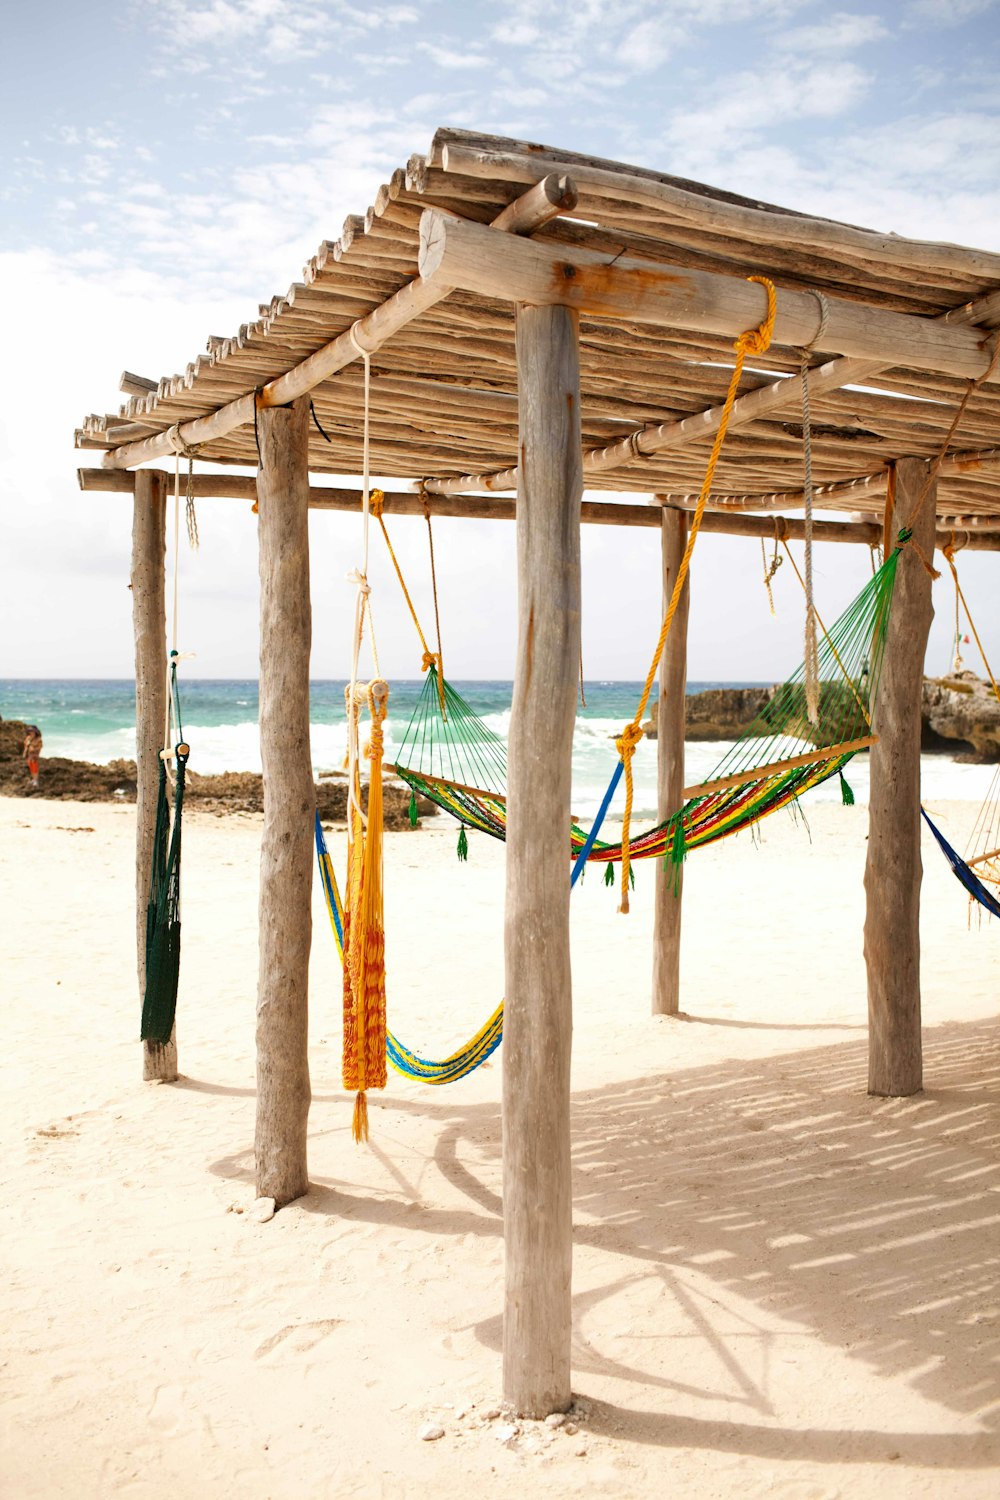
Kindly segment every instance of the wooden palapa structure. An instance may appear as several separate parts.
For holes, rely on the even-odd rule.
[[[733,339],[765,316],[766,290],[745,278],[764,274],[778,287],[773,344],[747,368],[701,530],[771,539],[778,511],[787,537],[803,536],[802,359],[807,350],[815,503],[835,516],[812,527],[815,541],[877,543],[907,523],[917,541],[901,557],[875,724],[866,883],[871,1092],[901,1096],[920,1090],[919,829],[920,680],[932,609],[929,564],[936,542],[960,531],[967,547],[1000,549],[1000,392],[994,360],[1000,315],[1000,254],[905,239],[798,214],[675,178],[529,143],[441,129],[426,157],[414,156],[307,266],[301,279],[231,338],[215,338],[184,374],[154,382],[124,375],[125,409],[85,420],[77,446],[103,452],[102,466],[79,471],[83,489],[134,493],[133,563],[139,779],[137,878],[140,980],[163,696],[165,471],[143,466],[179,453],[256,470],[256,476],[196,474],[195,496],[258,497],[261,589],[260,723],[265,801],[260,907],[257,1192],[285,1204],[307,1190],[307,999],[313,788],[310,749],[308,508],[358,510],[360,493],[310,483],[310,474],[360,472],[363,353],[370,355],[372,467],[418,484],[386,495],[385,512],[515,519],[517,528],[519,638],[509,750],[503,1130],[506,1261],[504,1393],[519,1411],[538,1416],[569,1405],[571,1224],[569,1100],[571,1021],[567,867],[571,749],[579,668],[579,522],[660,529],[664,588],[670,590],[733,364]],[[660,679],[660,815],[676,810],[683,781],[686,599],[669,639]],[[677,1011],[680,893],[658,873],[653,1010]],[[176,1049],[146,1044],[146,1076],[176,1077]],[[584,487],[638,493],[642,502],[581,501]],[[947,442],[954,413],[966,396],[960,430]],[[545,739],[544,768],[530,747]]]

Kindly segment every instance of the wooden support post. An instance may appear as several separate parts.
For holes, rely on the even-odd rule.
[[[686,579],[661,660],[657,716],[657,748],[658,824],[671,816],[683,804],[685,734],[687,629],[689,605],[689,579]],[[681,926],[682,866],[664,868],[664,861],[656,860],[655,887],[652,1014],[676,1015],[681,1007],[679,979]],[[666,612],[679,569],[688,536],[688,519],[684,513],[665,507],[662,514],[661,547],[664,608]]]
[[[159,778],[159,753],[162,747],[167,695],[166,683],[165,558],[166,474],[155,471],[138,471],[135,476],[131,581],[135,652],[137,800],[136,805],[136,924],[139,1006],[141,1011],[146,979],[145,944]],[[175,1081],[177,1077],[176,1029],[166,1044],[148,1040],[143,1043],[143,1080]]]
[[[571,756],[580,660],[580,514],[582,482],[577,315],[562,307],[518,306],[516,323],[521,470],[516,522],[519,632],[508,754],[503,1095],[504,1226],[506,1257],[503,1396],[519,1413],[538,1418],[570,1405],[571,1277],[572,1241],[570,1126],[571,982],[569,939],[569,870],[567,836],[571,804]]]
[[[259,915],[260,944],[257,1013],[257,1107],[255,1145],[257,1195],[273,1198],[278,1208],[308,1191],[307,1124],[311,1096],[308,1061],[308,966],[311,942],[312,843],[315,796],[310,750],[309,681],[311,634],[308,527],[308,398],[300,398],[290,407],[261,409],[258,420],[261,462],[258,474],[260,582],[260,728],[264,802]]]
[[[929,469],[925,461],[911,458],[898,461],[894,508],[894,530],[911,525],[914,538],[900,555],[873,724],[880,741],[871,748],[869,827],[865,881],[867,904],[864,943],[868,980],[869,1036],[869,1093],[892,1097],[912,1095],[922,1088],[919,915],[922,868],[920,849],[920,774],[921,700],[925,649],[932,617],[931,578],[917,549],[931,560],[935,535],[935,488],[920,502]]]

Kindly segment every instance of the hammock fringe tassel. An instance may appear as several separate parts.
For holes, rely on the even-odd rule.
[[[852,788],[841,770],[840,775],[840,783],[843,806],[853,806],[855,803],[855,795]]]
[[[356,1094],[352,1119],[352,1133],[355,1143],[369,1142],[369,1125],[367,1101],[367,1096],[364,1091],[360,1091]]]
[[[457,846],[457,856],[459,861],[464,862],[468,861],[468,841],[464,823],[460,829]]]

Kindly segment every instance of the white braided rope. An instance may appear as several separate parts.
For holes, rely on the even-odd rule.
[[[819,723],[820,691],[817,620],[813,593],[813,491],[809,373],[809,355],[825,331],[829,315],[829,305],[825,296],[814,290],[820,309],[820,318],[816,334],[810,344],[801,350],[800,374],[802,393],[804,479],[804,537],[805,559],[804,571],[806,602],[804,657],[804,678],[807,714],[810,723],[815,725]]]
[[[360,343],[354,324],[349,330],[351,342],[363,361],[364,373],[363,446],[363,497],[362,566],[347,575],[348,581],[354,583],[356,590],[351,662],[351,675],[347,711],[348,745],[348,784],[347,811],[348,829],[353,826],[353,813],[357,813],[364,827],[368,822],[356,795],[359,753],[358,734],[358,712],[356,698],[359,662],[366,611],[370,611],[370,586],[367,579],[370,521],[370,366],[371,352]]]

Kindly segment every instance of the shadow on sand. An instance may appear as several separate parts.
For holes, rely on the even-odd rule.
[[[660,1276],[675,1296],[683,1293],[682,1269],[694,1268],[765,1314],[793,1322],[885,1377],[905,1378],[923,1396],[982,1425],[983,1432],[938,1434],[867,1432],[808,1431],[603,1407],[621,1439],[778,1457],[981,1467],[996,1463],[1000,1405],[1000,1043],[994,1023],[969,1023],[928,1032],[928,1089],[912,1100],[870,1100],[863,1092],[867,1056],[865,1038],[755,1061],[730,1061],[573,1093],[575,1242],[632,1261],[637,1277]],[[422,1100],[386,1096],[384,1114],[401,1131],[412,1112],[439,1121],[434,1163],[446,1181],[468,1199],[467,1211],[415,1203],[401,1171],[391,1168],[402,1195],[371,1199],[340,1183],[317,1183],[302,1204],[305,1210],[444,1236],[501,1235],[499,1112],[495,1106],[451,1106],[440,1090]],[[576,1294],[574,1368],[651,1386],[687,1387],[617,1363],[588,1345],[582,1327],[590,1307],[634,1278]],[[747,1405],[766,1418],[768,1405],[704,1318],[699,1328],[731,1371]],[[477,1326],[476,1333],[491,1349],[500,1346],[499,1317]],[[246,1157],[231,1157],[213,1167],[226,1176],[237,1174]]]

